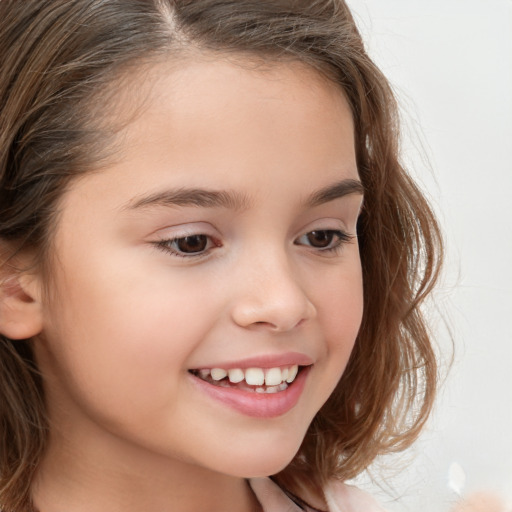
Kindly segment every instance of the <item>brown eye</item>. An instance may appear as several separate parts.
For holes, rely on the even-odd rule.
[[[173,243],[177,251],[188,254],[201,252],[205,250],[208,246],[208,237],[205,235],[193,235],[173,240]]]
[[[319,248],[325,248],[329,246],[332,242],[335,237],[335,232],[326,230],[321,230],[317,231],[312,231],[306,235],[307,240],[312,247]]]
[[[220,242],[213,239],[211,236],[203,234],[196,234],[192,235],[169,239],[165,239],[154,242],[157,247],[174,257],[188,258],[192,259],[208,255],[212,249],[223,246]]]
[[[345,232],[338,230],[313,230],[303,235],[294,241],[295,245],[303,245],[327,253],[327,252],[340,250],[344,243],[347,243],[351,241],[353,237]]]

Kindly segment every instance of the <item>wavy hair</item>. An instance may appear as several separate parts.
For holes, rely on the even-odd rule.
[[[73,178],[94,168],[107,151],[113,136],[98,104],[107,99],[113,83],[142,62],[177,58],[191,49],[272,61],[299,61],[317,70],[339,87],[348,100],[353,114],[358,171],[365,189],[365,203],[358,225],[364,287],[364,317],[349,364],[331,397],[315,417],[295,458],[275,479],[291,489],[304,485],[318,488],[329,478],[347,479],[359,473],[379,454],[404,449],[417,437],[431,410],[436,388],[437,368],[430,335],[420,307],[438,277],[442,253],[441,238],[436,219],[423,195],[400,163],[397,106],[388,82],[368,56],[349,9],[342,0],[0,0],[0,250],[0,279],[13,252],[29,248],[37,251],[41,265],[49,258],[52,228],[56,221],[56,204]],[[29,340],[12,340],[0,335],[0,503],[4,510],[24,510],[30,507],[30,484],[44,452],[48,433],[43,386]]]

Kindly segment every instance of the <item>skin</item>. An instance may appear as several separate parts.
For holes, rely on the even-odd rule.
[[[158,63],[135,91],[121,90],[120,113],[129,115],[138,98],[145,96],[144,109],[118,136],[123,151],[116,163],[76,180],[62,198],[60,215],[54,237],[50,295],[43,294],[43,276],[36,276],[34,299],[40,306],[41,323],[35,341],[36,356],[45,382],[51,428],[49,448],[33,486],[35,503],[43,512],[76,511],[171,511],[232,510],[235,502],[239,511],[260,510],[244,478],[274,474],[287,465],[297,451],[313,417],[332,392],[347,364],[360,324],[363,309],[361,269],[357,238],[340,243],[337,230],[354,235],[363,196],[356,192],[315,206],[303,204],[311,193],[346,179],[358,180],[351,113],[343,94],[315,72],[297,64],[278,64],[250,70],[221,59],[199,59],[179,67]],[[219,362],[292,353],[302,354],[313,362],[297,404],[285,414],[270,418],[251,417],[213,399],[194,385],[189,369],[210,368]],[[143,199],[166,190],[198,187],[233,193],[242,204],[211,207],[186,205],[140,204]],[[161,241],[206,234],[207,248],[197,256],[175,254],[176,242],[162,246]],[[306,234],[316,230],[333,237],[328,249],[313,246]]]
[[[480,491],[472,494],[465,499],[458,503],[452,508],[451,512],[511,512],[512,508],[506,506],[503,500],[498,495],[488,491]]]

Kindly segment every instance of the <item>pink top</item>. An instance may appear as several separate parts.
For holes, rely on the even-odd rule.
[[[324,491],[325,500],[328,506],[326,511],[320,510],[310,506],[298,498],[285,492],[276,484],[268,478],[255,478],[248,481],[262,507],[264,512],[385,512],[370,496],[355,487],[347,485],[341,482],[333,481],[327,485]]]

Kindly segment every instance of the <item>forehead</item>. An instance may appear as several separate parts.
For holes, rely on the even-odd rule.
[[[300,62],[280,62],[259,64],[215,58],[199,58],[185,61],[160,63],[145,71],[142,79],[128,80],[132,84],[119,92],[118,109],[129,116],[136,110],[136,114],[119,135],[123,143],[122,157],[126,159],[137,156],[143,144],[146,152],[153,151],[156,158],[163,149],[178,158],[182,148],[187,147],[188,157],[205,155],[208,149],[209,158],[226,157],[226,138],[231,139],[230,152],[249,145],[283,154],[287,151],[295,151],[302,146],[305,152],[311,152],[313,146],[317,157],[334,152],[346,157],[354,148],[353,124],[351,110],[341,89],[318,72]],[[260,158],[258,153],[240,155],[243,160]]]
[[[110,113],[111,119],[128,120],[117,133],[117,149],[115,162],[84,178],[99,182],[90,187],[91,193],[103,195],[121,208],[142,192],[151,193],[162,187],[175,188],[185,187],[233,190],[247,198],[275,193],[276,198],[286,193],[297,198],[297,202],[307,197],[311,192],[344,179],[357,179],[352,116],[349,106],[341,90],[315,70],[296,62],[257,64],[234,62],[224,59],[203,58],[184,62],[163,62],[146,69],[137,76],[125,76],[119,82],[118,94]],[[123,205],[115,203],[126,188]]]

